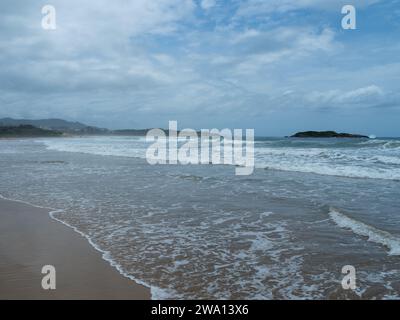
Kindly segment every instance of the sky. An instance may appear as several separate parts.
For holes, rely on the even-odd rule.
[[[282,136],[305,130],[328,130],[384,136],[400,136],[400,0],[113,0],[0,0],[0,117],[27,118],[60,118],[113,129],[130,128],[168,127],[168,121],[177,120],[179,129],[244,128],[255,129],[255,135]],[[342,29],[342,7],[345,3],[355,5],[357,22],[355,31]],[[56,8],[56,30],[42,29],[42,7],[49,4]]]

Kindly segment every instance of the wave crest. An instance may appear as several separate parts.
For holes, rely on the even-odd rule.
[[[349,229],[356,234],[363,236],[368,237],[368,241],[374,242],[381,245],[386,246],[389,250],[389,255],[400,255],[400,238],[398,238],[386,231],[380,230],[372,226],[368,225],[364,223],[351,218],[340,212],[334,208],[330,208],[329,215],[334,222],[341,228]]]

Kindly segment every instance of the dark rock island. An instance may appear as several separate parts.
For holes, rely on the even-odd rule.
[[[291,138],[370,138],[367,136],[356,134],[342,133],[338,133],[334,131],[306,131],[304,132],[299,132],[291,136]]]

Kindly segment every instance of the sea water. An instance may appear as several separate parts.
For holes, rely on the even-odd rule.
[[[5,197],[55,209],[52,217],[78,230],[123,274],[151,288],[153,298],[272,299],[400,298],[400,139],[304,139],[258,138],[255,143],[255,172],[249,176],[236,176],[229,165],[149,165],[144,158],[147,145],[143,137],[116,137],[100,137],[0,140],[0,194]],[[341,268],[346,265],[354,265],[357,276],[355,291],[343,290]]]

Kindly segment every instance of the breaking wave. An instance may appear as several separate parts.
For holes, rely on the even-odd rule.
[[[356,234],[362,236],[368,237],[368,241],[370,241],[384,246],[389,249],[389,255],[400,255],[400,238],[398,238],[386,231],[380,230],[372,226],[368,225],[364,223],[351,218],[331,207],[329,214],[331,218],[338,226],[342,228],[349,229]]]
[[[308,173],[355,178],[382,179],[400,181],[400,140],[363,140],[335,141],[308,140],[273,139],[269,140],[255,141],[255,164],[257,168]],[[108,156],[132,157],[145,159],[148,145],[143,137],[85,137],[81,138],[69,138],[43,139],[38,141],[44,143],[49,150],[85,153]]]

